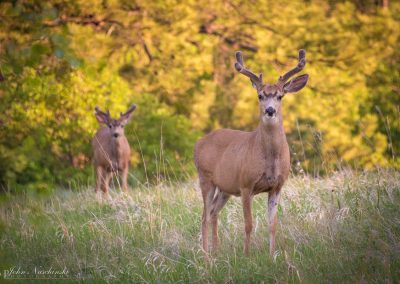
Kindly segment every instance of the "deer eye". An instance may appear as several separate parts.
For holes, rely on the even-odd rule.
[[[283,96],[277,96],[277,99],[280,101],[281,100]]]
[[[111,130],[112,126],[110,123],[108,126]]]
[[[263,96],[259,94],[258,97],[259,100],[263,100]]]

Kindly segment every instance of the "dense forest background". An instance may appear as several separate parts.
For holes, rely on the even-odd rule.
[[[310,74],[308,86],[299,93],[286,96],[283,101],[284,122],[291,150],[294,173],[303,172],[318,175],[343,167],[365,168],[388,167],[400,168],[400,3],[386,0],[324,1],[320,0],[288,1],[247,1],[227,0],[219,1],[77,0],[17,1],[0,2],[0,187],[8,189],[28,189],[45,190],[55,185],[67,186],[72,182],[91,182],[92,173],[90,141],[99,125],[94,116],[94,106],[109,110],[114,117],[134,103],[139,106],[125,132],[132,146],[131,169],[131,182],[153,182],[164,178],[179,179],[193,175],[192,151],[195,141],[203,134],[221,126],[252,131],[258,123],[257,97],[248,80],[236,73],[233,67],[235,50],[243,50],[247,67],[256,72],[262,72],[266,81],[275,82],[279,75],[296,64],[297,49],[304,48],[307,52],[306,72]]]

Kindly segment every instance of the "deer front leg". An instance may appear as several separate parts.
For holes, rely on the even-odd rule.
[[[112,173],[106,172],[105,173],[103,187],[103,192],[106,197],[108,197],[109,185],[112,175]]]
[[[121,177],[122,177],[122,189],[126,194],[128,191],[128,185],[127,181],[128,177],[128,167],[127,167],[123,169]]]
[[[252,196],[249,190],[243,190],[241,194],[244,217],[245,227],[245,235],[244,250],[244,254],[248,256],[249,254],[250,243],[252,230],[252,211],[251,206]]]
[[[97,168],[96,166],[96,184],[95,191],[96,193],[100,192],[100,191],[102,187],[103,179],[104,181],[103,171],[102,167],[98,166]]]
[[[277,219],[277,213],[280,194],[280,190],[277,191],[271,192],[270,191],[268,198],[268,209],[269,229],[269,233],[270,251],[270,255],[273,256],[275,252],[275,238]]]

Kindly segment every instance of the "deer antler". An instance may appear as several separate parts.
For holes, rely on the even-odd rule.
[[[298,62],[297,66],[286,73],[282,76],[279,77],[279,83],[283,84],[291,77],[295,74],[299,72],[305,67],[306,64],[305,53],[306,55],[305,50],[301,49],[299,51]]]
[[[120,121],[124,120],[128,121],[130,119],[132,112],[136,109],[136,105],[133,105],[124,113],[121,112],[120,115],[120,119],[119,119]]]
[[[125,113],[120,112],[120,117],[128,116],[136,109],[136,105],[132,105]]]
[[[96,113],[101,114],[99,115],[103,115],[109,117],[110,115],[110,113],[108,109],[106,113],[100,110],[98,106],[96,106],[95,109]]]
[[[251,81],[256,87],[258,89],[262,86],[263,82],[262,81],[262,75],[261,73],[258,77],[256,74],[244,67],[244,64],[242,54],[239,50],[237,53],[236,51],[236,58],[237,62],[235,64],[235,69],[242,74],[250,78]]]

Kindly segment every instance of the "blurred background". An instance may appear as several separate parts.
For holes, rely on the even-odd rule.
[[[303,48],[307,51],[306,73],[311,74],[308,86],[298,93],[287,95],[283,101],[284,124],[291,150],[292,172],[320,176],[342,168],[370,169],[385,167],[400,168],[400,5],[398,1],[380,0],[324,1],[320,0],[252,1],[225,0],[221,1],[76,0],[20,1],[0,2],[0,187],[4,190],[28,190],[47,191],[59,186],[72,187],[74,183],[93,183],[91,139],[99,126],[94,116],[94,106],[109,110],[114,117],[134,103],[139,106],[131,122],[125,131],[132,148],[130,183],[151,183],[163,180],[180,180],[196,176],[191,156],[195,141],[205,133],[220,127],[253,130],[258,124],[257,96],[248,79],[234,71],[235,51],[242,50],[246,65],[256,73],[263,72],[265,82],[274,83],[282,73],[295,66],[298,49]]]

